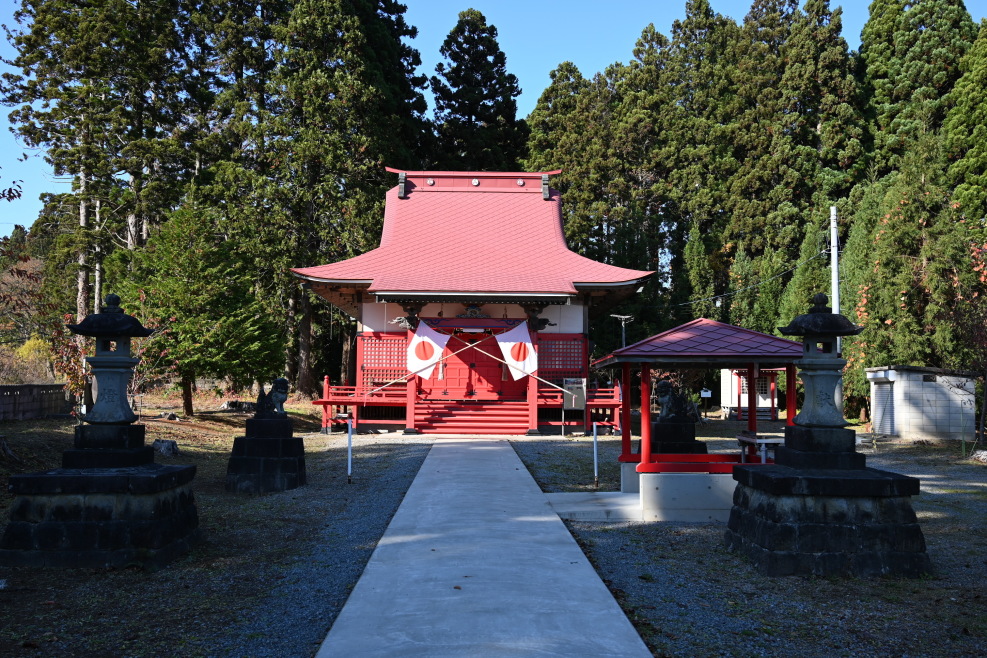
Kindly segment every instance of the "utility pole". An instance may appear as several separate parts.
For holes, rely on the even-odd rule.
[[[838,229],[837,222],[837,210],[836,206],[830,206],[830,233],[831,277],[831,301],[832,311],[835,315],[840,313],[840,294],[839,261]],[[842,354],[842,341],[841,337],[837,337],[837,347],[836,351],[838,355]]]
[[[622,347],[626,347],[626,329],[625,331],[626,324],[633,321],[633,316],[627,315],[617,315],[611,314],[611,316],[617,319],[621,322],[622,338]]]

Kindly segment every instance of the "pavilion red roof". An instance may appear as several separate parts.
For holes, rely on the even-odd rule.
[[[575,294],[577,289],[634,285],[653,272],[622,268],[594,261],[568,250],[563,234],[559,192],[543,187],[543,173],[492,172],[403,172],[405,177],[403,198],[398,185],[387,192],[382,236],[379,248],[347,260],[313,267],[296,268],[291,271],[303,279],[332,283],[369,283],[369,292],[438,292]]]
[[[622,362],[666,362],[684,365],[702,366],[715,364],[728,365],[745,365],[752,362],[763,364],[787,364],[803,357],[803,343],[703,318],[700,318],[618,350],[594,363],[597,367]]]

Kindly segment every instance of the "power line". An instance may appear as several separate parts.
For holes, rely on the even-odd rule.
[[[830,252],[828,248],[807,259],[797,264],[788,270],[746,287],[724,294],[678,304],[675,306],[690,305],[706,301],[729,297],[751,289],[759,287],[773,280],[783,276],[816,259]]]

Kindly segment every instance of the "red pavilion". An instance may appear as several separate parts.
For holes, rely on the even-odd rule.
[[[349,386],[326,384],[322,399],[325,426],[341,417],[353,418],[356,428],[383,426],[412,432],[474,434],[525,434],[561,424],[587,426],[592,419],[613,420],[621,398],[616,388],[588,388],[588,322],[635,292],[652,272],[621,268],[590,260],[569,250],[563,237],[560,193],[549,186],[549,176],[560,172],[537,173],[406,171],[387,169],[398,176],[398,185],[387,192],[382,236],[379,248],[345,261],[293,270],[313,291],[358,321],[356,382]]]

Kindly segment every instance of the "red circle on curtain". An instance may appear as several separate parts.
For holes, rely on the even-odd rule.
[[[415,356],[422,361],[426,361],[432,358],[435,351],[431,343],[427,341],[420,341],[415,347]]]
[[[525,361],[528,357],[529,353],[529,349],[526,343],[519,342],[512,346],[510,352],[512,359],[519,362]]]

